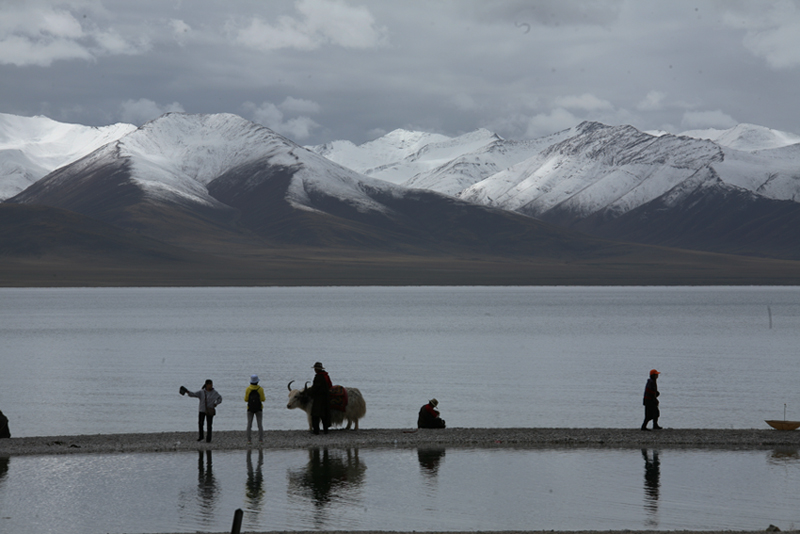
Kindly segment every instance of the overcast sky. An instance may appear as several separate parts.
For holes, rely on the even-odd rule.
[[[541,1],[465,0],[66,0],[0,0],[0,111],[24,116],[43,115],[65,122],[100,125],[123,121],[139,125],[165,112],[234,113],[273,129],[304,145],[340,139],[361,143],[400,127],[454,136],[483,127],[511,140],[538,137],[590,120],[674,132],[700,128],[726,128],[745,122],[800,134],[800,0],[768,1],[724,0],[545,0]]]

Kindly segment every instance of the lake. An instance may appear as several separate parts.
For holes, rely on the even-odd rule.
[[[323,361],[335,383],[360,388],[369,406],[363,428],[409,428],[415,426],[417,409],[434,396],[450,427],[639,427],[643,416],[642,392],[650,368],[661,370],[661,425],[670,428],[766,428],[764,419],[800,418],[797,353],[800,342],[800,288],[770,287],[574,288],[488,287],[332,288],[0,289],[0,408],[9,417],[12,436],[31,436],[196,430],[197,401],[177,394],[180,385],[196,390],[210,377],[223,397],[214,428],[240,431],[245,425],[244,391],[252,373],[258,373],[267,395],[264,418],[267,429],[304,429],[305,415],[285,408],[288,381],[310,381],[314,361]],[[795,497],[800,480],[799,451],[536,449],[436,449],[374,448],[41,456],[0,458],[0,531],[36,534],[228,531],[236,508],[245,509],[244,530],[396,530],[763,529],[770,524],[794,530],[800,522]]]
[[[800,345],[800,287],[654,287],[602,288],[476,287],[328,288],[138,288],[0,289],[0,409],[9,417],[12,436],[176,431],[196,429],[197,401],[177,394],[181,384],[195,391],[210,377],[223,398],[214,427],[220,430],[244,429],[246,408],[243,397],[251,373],[258,373],[267,395],[264,420],[268,429],[302,429],[307,424],[303,413],[285,409],[288,382],[312,380],[314,361],[323,361],[334,383],[360,388],[368,407],[363,428],[402,428],[415,426],[417,409],[434,396],[449,427],[638,427],[643,416],[642,393],[650,368],[660,370],[662,426],[677,428],[765,428],[764,419],[782,419],[786,403],[788,419],[800,419],[798,352]]]

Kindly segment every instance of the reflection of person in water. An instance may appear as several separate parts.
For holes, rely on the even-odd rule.
[[[445,454],[445,449],[434,448],[432,449],[417,449],[418,458],[423,474],[430,475],[435,477],[438,473],[438,469],[441,461]]]
[[[10,462],[10,457],[0,457],[0,481],[2,481],[6,475],[8,471],[8,467]]]
[[[198,452],[198,498],[200,506],[200,514],[206,521],[210,521],[214,519],[214,507],[216,499],[217,487],[212,468],[212,450],[205,450],[205,463],[204,460],[204,451],[198,451]]]
[[[248,511],[258,511],[260,510],[264,494],[263,483],[263,476],[262,471],[264,460],[264,454],[262,449],[258,449],[258,456],[257,465],[254,471],[252,459],[252,449],[248,449],[246,454],[247,472],[246,490],[245,493],[248,506]]]
[[[652,516],[658,511],[658,505],[660,486],[660,463],[658,451],[654,450],[652,454],[652,460],[648,455],[648,449],[642,449],[642,453],[645,463],[644,488],[645,492],[645,507]],[[653,524],[657,524],[653,518]]]

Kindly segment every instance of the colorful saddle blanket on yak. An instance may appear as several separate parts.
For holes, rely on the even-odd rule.
[[[329,390],[330,394],[330,407],[332,410],[336,410],[344,412],[348,403],[348,397],[346,388],[339,385],[335,385]]]

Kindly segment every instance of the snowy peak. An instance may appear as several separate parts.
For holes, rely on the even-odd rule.
[[[419,132],[397,129],[377,139],[358,145],[345,141],[337,141],[309,149],[335,162],[365,175],[397,184],[403,184],[418,174],[430,171],[464,154],[484,147],[500,139],[497,135],[485,129],[481,129],[453,138],[438,134]]]
[[[609,165],[668,165],[678,167],[695,167],[701,159],[704,163],[723,160],[722,150],[713,143],[702,140],[682,138],[670,135],[655,136],[642,132],[631,126],[607,126],[602,124],[584,122],[577,127],[574,135],[554,145],[542,152],[542,157],[548,158],[557,154],[566,157],[577,155]]]
[[[726,130],[709,129],[703,130],[694,130],[683,132],[679,135],[696,138],[711,140],[721,146],[747,152],[779,148],[800,143],[800,135],[790,133],[750,124],[743,123]]]
[[[63,164],[64,160],[81,156],[136,129],[135,125],[119,123],[103,127],[92,127],[76,124],[61,123],[42,116],[24,117],[0,113],[0,150],[19,150],[25,152],[30,158],[43,166],[51,169]]]
[[[92,127],[76,124],[61,123],[42,116],[24,117],[0,113],[0,200],[6,199],[20,192],[53,170],[79,159],[106,144],[116,140],[136,129],[135,125],[120,123],[102,127]]]
[[[373,200],[367,192],[378,190],[389,196],[395,195],[397,186],[360,175],[298,145],[267,128],[230,114],[199,115],[169,113],[147,123],[129,134],[54,172],[14,198],[16,202],[46,204],[87,214],[98,205],[84,200],[97,190],[121,192],[124,188],[129,194],[119,201],[129,204],[143,202],[181,205],[190,210],[204,209],[223,210],[229,209],[209,192],[212,183],[217,190],[235,187],[241,196],[256,190],[277,174],[288,179],[281,197],[300,209],[315,209],[315,198],[335,198],[361,211],[385,211],[385,207]],[[214,183],[226,176],[227,185]]]
[[[132,162],[132,178],[152,191],[205,196],[204,187],[212,180],[227,170],[267,156],[286,156],[282,163],[289,165],[294,162],[288,157],[289,151],[298,146],[269,129],[231,114],[195,115],[183,113],[168,113],[146,124],[118,141],[118,155]]]
[[[546,148],[534,156],[492,176],[463,191],[459,197],[472,201],[512,210],[538,217],[547,217],[548,212],[558,213],[560,219],[565,212],[576,217],[585,217],[601,210],[617,213],[623,213],[666,192],[701,168],[724,159],[720,148],[712,142],[668,135],[658,137],[644,133],[630,126],[613,126],[584,122],[566,133],[566,138]]]

